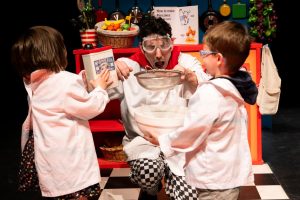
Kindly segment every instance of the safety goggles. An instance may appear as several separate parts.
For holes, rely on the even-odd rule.
[[[209,55],[213,54],[217,54],[219,52],[207,50],[200,50],[199,53],[200,51],[200,56],[203,58]]]
[[[161,51],[168,51],[172,46],[172,41],[170,37],[166,36],[156,36],[154,37],[144,37],[142,43],[142,47],[145,52],[150,53],[154,53],[158,47]]]

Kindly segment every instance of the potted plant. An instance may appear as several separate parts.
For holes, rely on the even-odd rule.
[[[95,25],[96,21],[96,18],[95,11],[92,5],[91,0],[89,0],[86,2],[83,0],[77,0],[77,6],[80,12],[80,14],[77,18],[73,18],[71,21],[74,27],[79,29],[80,30],[93,29]]]
[[[86,2],[83,0],[77,0],[77,6],[80,12],[80,15],[76,18],[72,18],[71,22],[74,27],[80,31],[80,34],[83,48],[84,47],[88,46],[87,45],[91,48],[92,47],[96,47],[97,45],[97,35],[95,27],[96,21],[96,17],[94,8],[93,8],[91,0],[89,0]]]

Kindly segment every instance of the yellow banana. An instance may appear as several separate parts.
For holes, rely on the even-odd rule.
[[[101,28],[102,30],[106,30],[107,29],[107,25],[104,24]]]
[[[122,19],[115,21],[114,24],[120,24],[126,20],[123,19]]]
[[[104,22],[106,26],[109,26],[112,22],[107,20],[107,18],[105,18],[105,22]]]

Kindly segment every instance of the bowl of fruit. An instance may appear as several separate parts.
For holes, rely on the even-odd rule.
[[[119,19],[121,20],[107,20],[99,22],[95,25],[95,27],[97,31],[98,39],[101,45],[106,46],[112,46],[112,48],[128,48],[133,46],[135,36],[138,34],[139,30],[139,26],[136,25],[131,23],[125,23],[127,22],[123,19]]]

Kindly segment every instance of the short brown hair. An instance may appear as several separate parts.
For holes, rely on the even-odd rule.
[[[229,73],[235,73],[242,66],[249,54],[252,40],[250,36],[246,27],[240,23],[232,21],[225,21],[215,25],[208,29],[203,38],[203,42],[209,47],[211,51],[215,51],[222,54],[226,60],[226,65],[228,68]]]
[[[13,45],[11,51],[11,62],[16,68],[20,75],[23,77],[30,75],[34,71],[40,69],[48,69],[49,71],[58,72],[65,69],[68,63],[67,58],[67,52],[62,34],[55,29],[47,26],[35,26],[28,29]]]

